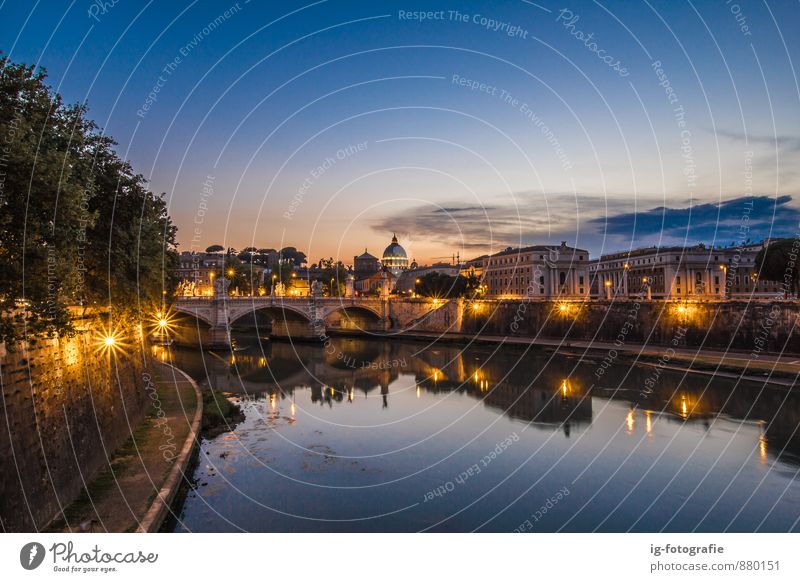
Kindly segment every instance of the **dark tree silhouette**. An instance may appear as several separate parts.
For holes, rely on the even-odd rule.
[[[415,286],[415,290],[418,295],[437,298],[448,298],[468,296],[473,295],[479,283],[475,277],[451,276],[444,274],[435,272],[424,275]]]
[[[796,294],[800,288],[800,264],[798,266],[800,246],[800,239],[791,238],[773,242],[759,252],[756,258],[756,266],[759,279],[780,282],[785,292]]]

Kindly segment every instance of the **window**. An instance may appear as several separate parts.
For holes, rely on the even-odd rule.
[[[579,276],[579,285],[582,286],[584,285],[584,278],[583,276]]]
[[[566,277],[566,273],[562,271],[559,275],[560,285],[564,285],[565,283]]]
[[[676,278],[676,284],[679,285],[681,284],[681,278],[682,277],[678,276]]]

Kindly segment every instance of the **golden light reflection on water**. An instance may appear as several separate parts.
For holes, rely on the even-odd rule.
[[[646,432],[649,436],[652,432],[652,411],[646,410],[644,411],[645,417],[645,424]]]
[[[634,409],[629,409],[629,410],[626,416],[626,426],[628,434],[633,433],[635,425],[635,413]]]
[[[676,414],[683,419],[687,420],[692,417],[701,417],[706,413],[704,412],[701,399],[693,394],[684,392],[671,401],[671,405]]]

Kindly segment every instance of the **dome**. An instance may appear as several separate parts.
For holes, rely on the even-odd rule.
[[[385,259],[394,257],[398,257],[407,259],[407,255],[405,249],[400,245],[398,243],[396,236],[393,236],[391,244],[387,246],[383,254],[383,258]]]
[[[381,262],[384,268],[397,275],[402,271],[408,268],[409,264],[409,260],[406,251],[402,246],[398,244],[397,237],[393,236],[391,244],[385,248]]]

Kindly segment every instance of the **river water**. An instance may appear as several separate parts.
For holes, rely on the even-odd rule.
[[[616,362],[603,370],[602,355],[587,359],[517,346],[482,345],[469,347],[413,341],[335,338],[330,345],[285,343],[240,336],[236,354],[173,349],[172,361],[205,386],[227,391],[242,407],[246,418],[229,431],[202,442],[193,485],[179,511],[174,531],[546,531],[798,531],[800,515],[799,443],[800,401],[798,394],[757,384]]]

